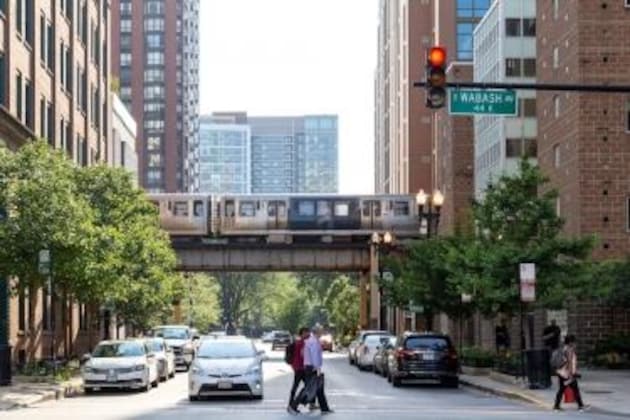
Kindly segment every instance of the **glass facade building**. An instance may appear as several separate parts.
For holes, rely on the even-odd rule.
[[[250,180],[250,130],[247,125],[227,124],[218,124],[211,120],[202,118],[200,122],[198,172],[199,185],[196,191],[204,193],[219,194],[227,193],[238,194],[247,194],[251,191]]]
[[[337,117],[311,117],[304,118],[304,133],[297,136],[296,141],[296,160],[295,164],[296,186],[296,191],[303,193],[338,192],[337,178],[338,159],[337,152],[338,136]]]
[[[456,32],[457,38],[457,60],[462,61],[472,61],[473,57],[473,33],[476,25],[486,13],[492,1],[493,0],[457,0],[457,25]]]

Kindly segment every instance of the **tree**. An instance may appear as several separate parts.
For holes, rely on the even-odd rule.
[[[355,332],[359,317],[359,289],[348,276],[339,276],[333,282],[329,288],[325,303],[330,315],[330,319],[335,327],[337,336],[343,341],[347,341],[346,338]]]
[[[233,273],[225,274],[223,273],[218,275],[217,281],[220,288],[221,307],[223,312],[222,321],[224,325],[227,323],[234,323],[241,324],[246,314],[254,314],[261,306],[263,301],[261,297],[264,278],[262,275],[254,273]]]
[[[219,299],[220,289],[219,285],[215,279],[205,274],[189,274],[183,278],[182,283],[183,290],[181,302],[183,319],[191,319],[193,326],[201,330],[206,330],[212,325],[216,325],[220,319],[220,303]]]

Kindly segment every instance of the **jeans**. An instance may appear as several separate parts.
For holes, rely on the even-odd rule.
[[[300,383],[301,381],[304,385],[306,384],[305,379],[305,371],[303,370],[296,370],[294,373],[294,378],[292,387],[290,393],[290,397],[289,402],[291,403],[295,398],[296,393]]]
[[[568,387],[572,388],[575,398],[576,402],[580,408],[584,406],[581,396],[577,380],[574,377],[570,384],[565,384],[566,380],[558,375],[559,388],[557,393],[554,407],[559,409],[564,393],[565,389]]]

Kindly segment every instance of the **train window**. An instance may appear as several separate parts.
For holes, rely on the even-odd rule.
[[[331,214],[331,203],[327,201],[323,201],[321,200],[317,202],[317,215],[320,216],[330,216]]]
[[[349,216],[349,204],[346,202],[336,202],[335,205],[334,211],[334,215],[340,217],[345,217]]]
[[[395,201],[393,204],[393,210],[394,216],[408,216],[409,214],[409,203],[405,201]]]
[[[277,207],[277,211],[279,216],[282,217],[286,216],[286,203],[281,201],[277,203],[278,209]]]
[[[271,217],[276,217],[277,213],[276,209],[277,209],[275,202],[270,202],[268,206],[268,216]]]
[[[373,204],[373,213],[375,217],[380,217],[381,215],[381,204],[379,201],[375,201]]]
[[[284,217],[286,213],[286,206],[284,202],[280,201],[270,201],[268,207],[268,216],[270,217],[274,217],[278,216],[280,217]]]
[[[174,216],[177,216],[186,217],[189,215],[188,202],[186,201],[181,201],[177,202],[174,202],[174,208],[173,212]]]
[[[381,203],[378,201],[367,201],[363,203],[363,216],[368,218],[371,214],[375,217],[380,217],[381,215]]]
[[[203,207],[203,201],[199,200],[195,200],[193,206],[193,213],[194,217],[202,217],[204,212]]]
[[[240,202],[239,212],[239,216],[242,217],[254,217],[255,215],[255,209],[256,207],[255,202],[251,201],[242,201],[244,202]]]
[[[312,201],[299,201],[298,204],[298,214],[301,216],[314,216],[315,214],[315,203]]]

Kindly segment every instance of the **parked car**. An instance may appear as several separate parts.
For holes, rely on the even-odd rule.
[[[158,375],[160,380],[164,381],[175,376],[175,359],[173,349],[168,346],[163,338],[152,338],[147,340],[147,344],[150,350],[155,354],[158,368]]]
[[[449,336],[437,333],[407,333],[398,339],[399,345],[394,354],[389,360],[389,379],[395,387],[399,387],[403,381],[428,380],[435,380],[446,386],[453,387],[458,387],[459,381],[458,375],[459,367],[457,354]]]
[[[114,341],[102,341],[96,346],[91,354],[84,356],[87,360],[82,369],[82,376],[85,394],[89,394],[99,389],[139,389],[147,392],[152,386],[157,387],[159,380],[156,356],[145,342],[140,340],[116,340]]]
[[[199,336],[195,336],[190,328],[185,325],[165,325],[153,328],[152,332],[154,337],[162,337],[166,341],[167,345],[173,349],[176,367],[182,367],[187,371],[194,358],[195,350],[195,346],[194,341],[199,339]]]
[[[272,351],[273,351],[279,348],[285,348],[293,341],[293,337],[291,335],[288,331],[277,331],[274,336],[272,343]]]
[[[272,331],[264,334],[263,335],[261,338],[262,342],[265,343],[272,343],[275,335],[276,331]]]
[[[334,351],[334,342],[332,334],[328,333],[323,335],[320,338],[320,343],[322,347],[323,351],[327,351],[332,352]]]
[[[247,396],[257,399],[262,399],[264,394],[264,385],[262,367],[262,361],[264,357],[264,351],[257,351],[251,339],[237,339],[217,338],[213,340],[205,340],[201,342],[197,356],[189,372],[189,400],[194,401],[207,396],[223,395],[228,396]]]
[[[393,336],[389,335],[385,335],[371,334],[366,336],[362,343],[356,348],[356,364],[359,370],[369,370],[373,368],[373,364],[376,353],[384,341],[385,343]]]
[[[356,351],[358,347],[362,344],[366,336],[377,334],[375,335],[385,335],[390,334],[386,331],[380,330],[367,330],[365,331],[360,331],[355,339],[350,344],[348,348],[348,360],[350,365],[355,365],[357,358]]]
[[[396,347],[397,338],[393,336],[382,342],[377,349],[373,362],[373,371],[378,374],[384,377],[388,377],[388,363],[389,357],[393,355]]]

